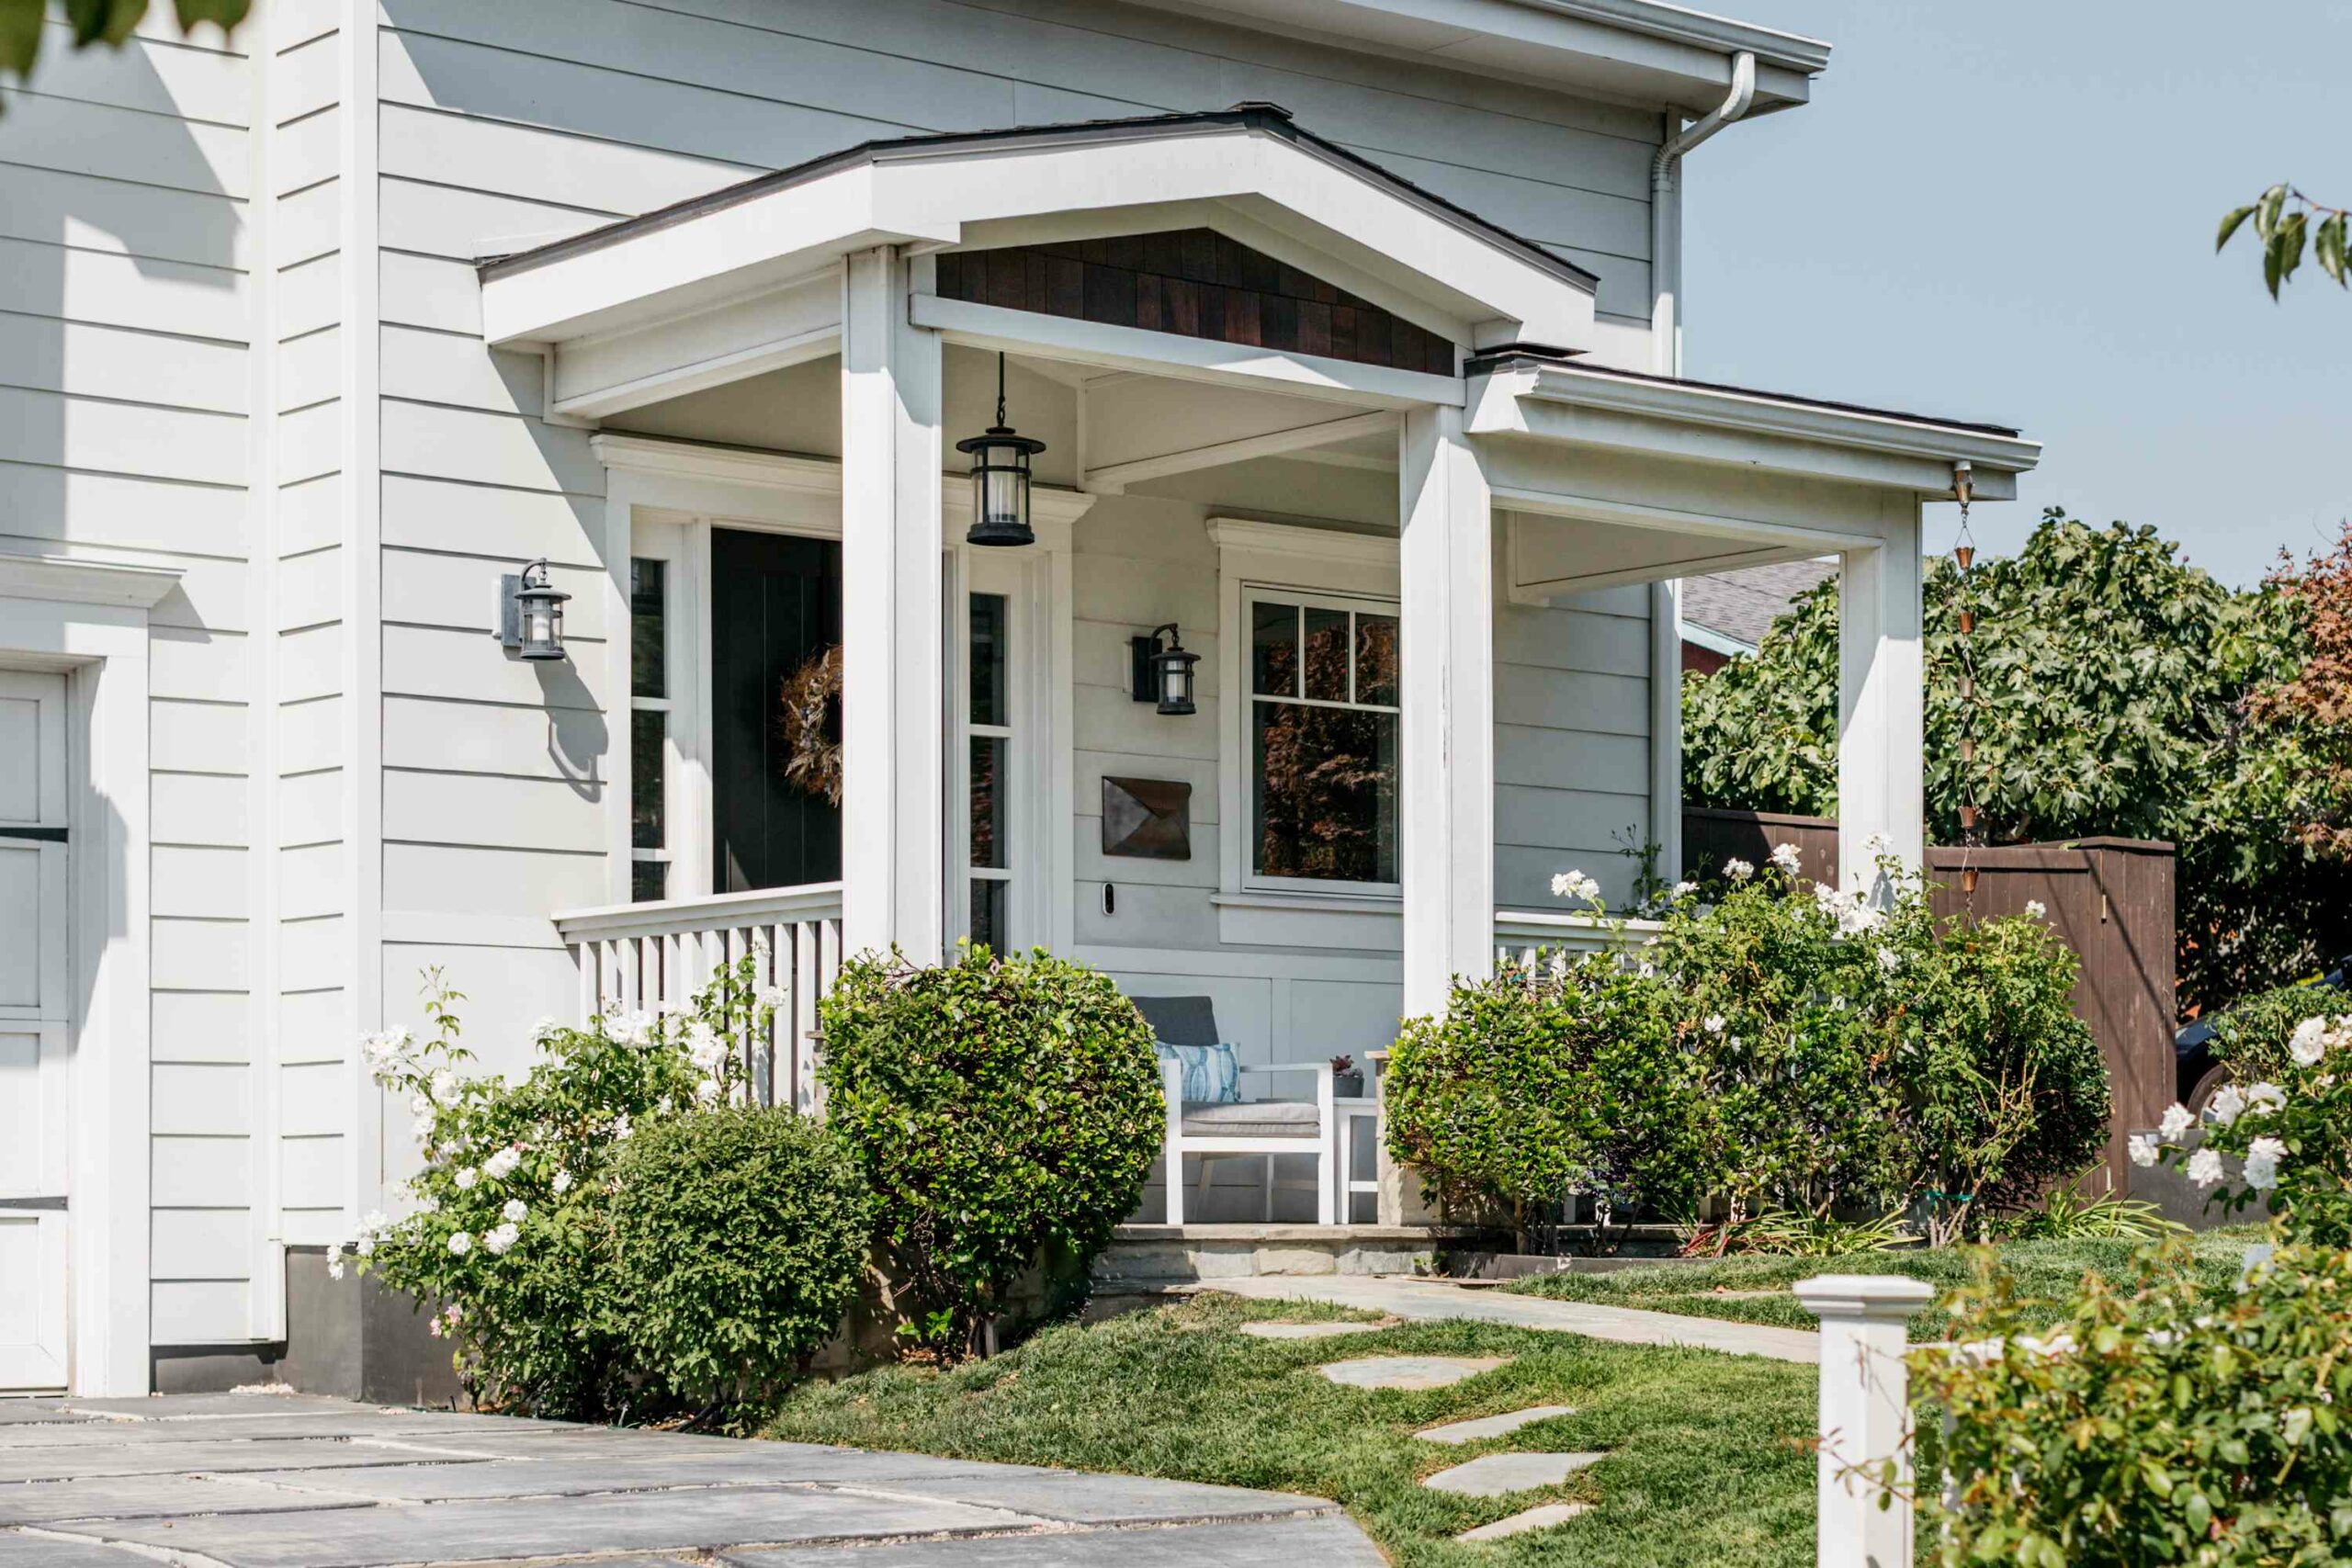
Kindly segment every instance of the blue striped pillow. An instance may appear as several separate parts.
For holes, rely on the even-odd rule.
[[[1170,1045],[1163,1043],[1155,1046],[1161,1060],[1176,1062],[1182,1068],[1182,1100],[1188,1103],[1239,1103],[1238,1060],[1231,1043]]]

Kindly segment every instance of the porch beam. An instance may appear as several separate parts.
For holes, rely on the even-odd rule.
[[[1089,469],[1084,479],[1089,489],[1099,492],[1120,493],[1130,484],[1200,469],[1287,454],[1304,454],[1317,448],[1394,430],[1397,416],[1385,412],[1373,412],[1250,435]]]
[[[907,307],[914,278],[931,265],[880,245],[850,256],[842,274],[842,465],[844,789],[842,813],[843,944],[849,953],[898,948],[916,963],[937,962],[944,950],[946,875],[943,704],[944,656],[942,503],[942,351],[938,334],[910,322]]]
[[[1915,870],[1924,866],[1924,670],[1922,642],[1922,554],[1915,504],[1913,525],[1895,529],[1875,547],[1847,550],[1840,558],[1839,636],[1838,839],[1841,878],[1848,886],[1874,885],[1872,838],[1883,834],[1902,864]]]
[[[821,275],[722,304],[619,331],[584,335],[551,348],[549,410],[561,418],[590,422],[657,401],[813,360],[838,352],[842,303],[838,267]]]
[[[1243,386],[1363,407],[1398,409],[1433,403],[1460,408],[1466,397],[1459,378],[1049,315],[919,293],[910,300],[911,321],[961,344],[1050,359],[1061,359],[1227,386]]]
[[[1491,967],[1494,938],[1494,729],[1493,543],[1490,491],[1458,409],[1438,405],[1407,412],[1400,434],[1401,721],[1398,807],[1403,907],[1403,1008],[1408,1017],[1442,1010],[1453,977],[1485,975]]]

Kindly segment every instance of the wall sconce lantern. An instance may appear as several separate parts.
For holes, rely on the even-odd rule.
[[[996,423],[983,434],[956,442],[956,449],[971,457],[974,515],[966,538],[970,546],[1021,547],[1035,542],[1030,521],[1031,457],[1046,449],[1044,442],[1020,435],[1005,423],[1004,355],[1000,354]]]
[[[560,660],[565,657],[562,642],[562,605],[571,596],[550,586],[548,561],[541,559],[527,564],[520,574],[506,574],[500,579],[499,637],[503,647],[527,661]]]
[[[1157,713],[1163,716],[1190,716],[1196,712],[1193,693],[1193,668],[1201,656],[1182,648],[1177,626],[1171,623],[1157,628],[1150,636],[1131,637],[1134,701],[1157,703]],[[1167,637],[1164,647],[1160,640],[1162,633]]]

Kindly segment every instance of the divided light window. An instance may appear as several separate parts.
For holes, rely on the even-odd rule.
[[[1258,879],[1298,880],[1385,890],[1398,886],[1396,804],[1398,719],[1398,617],[1394,603],[1274,591],[1246,592],[1252,701],[1249,720],[1251,791],[1250,875]]]
[[[970,940],[1001,954],[1011,950],[1010,913],[1011,867],[1008,806],[1012,731],[1009,685],[1011,600],[1003,593],[974,592],[968,596],[968,705],[966,727],[969,753],[968,884]]]
[[[631,791],[632,901],[658,901],[667,897],[667,874],[671,858],[666,818],[666,774],[668,724],[671,702],[667,687],[666,562],[637,557],[630,561],[631,692]]]

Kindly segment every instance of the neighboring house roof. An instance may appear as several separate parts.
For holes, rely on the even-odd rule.
[[[1796,598],[1838,570],[1836,559],[1806,559],[1683,580],[1680,610],[1684,638],[1722,654],[1752,654],[1777,616],[1787,612]]]

